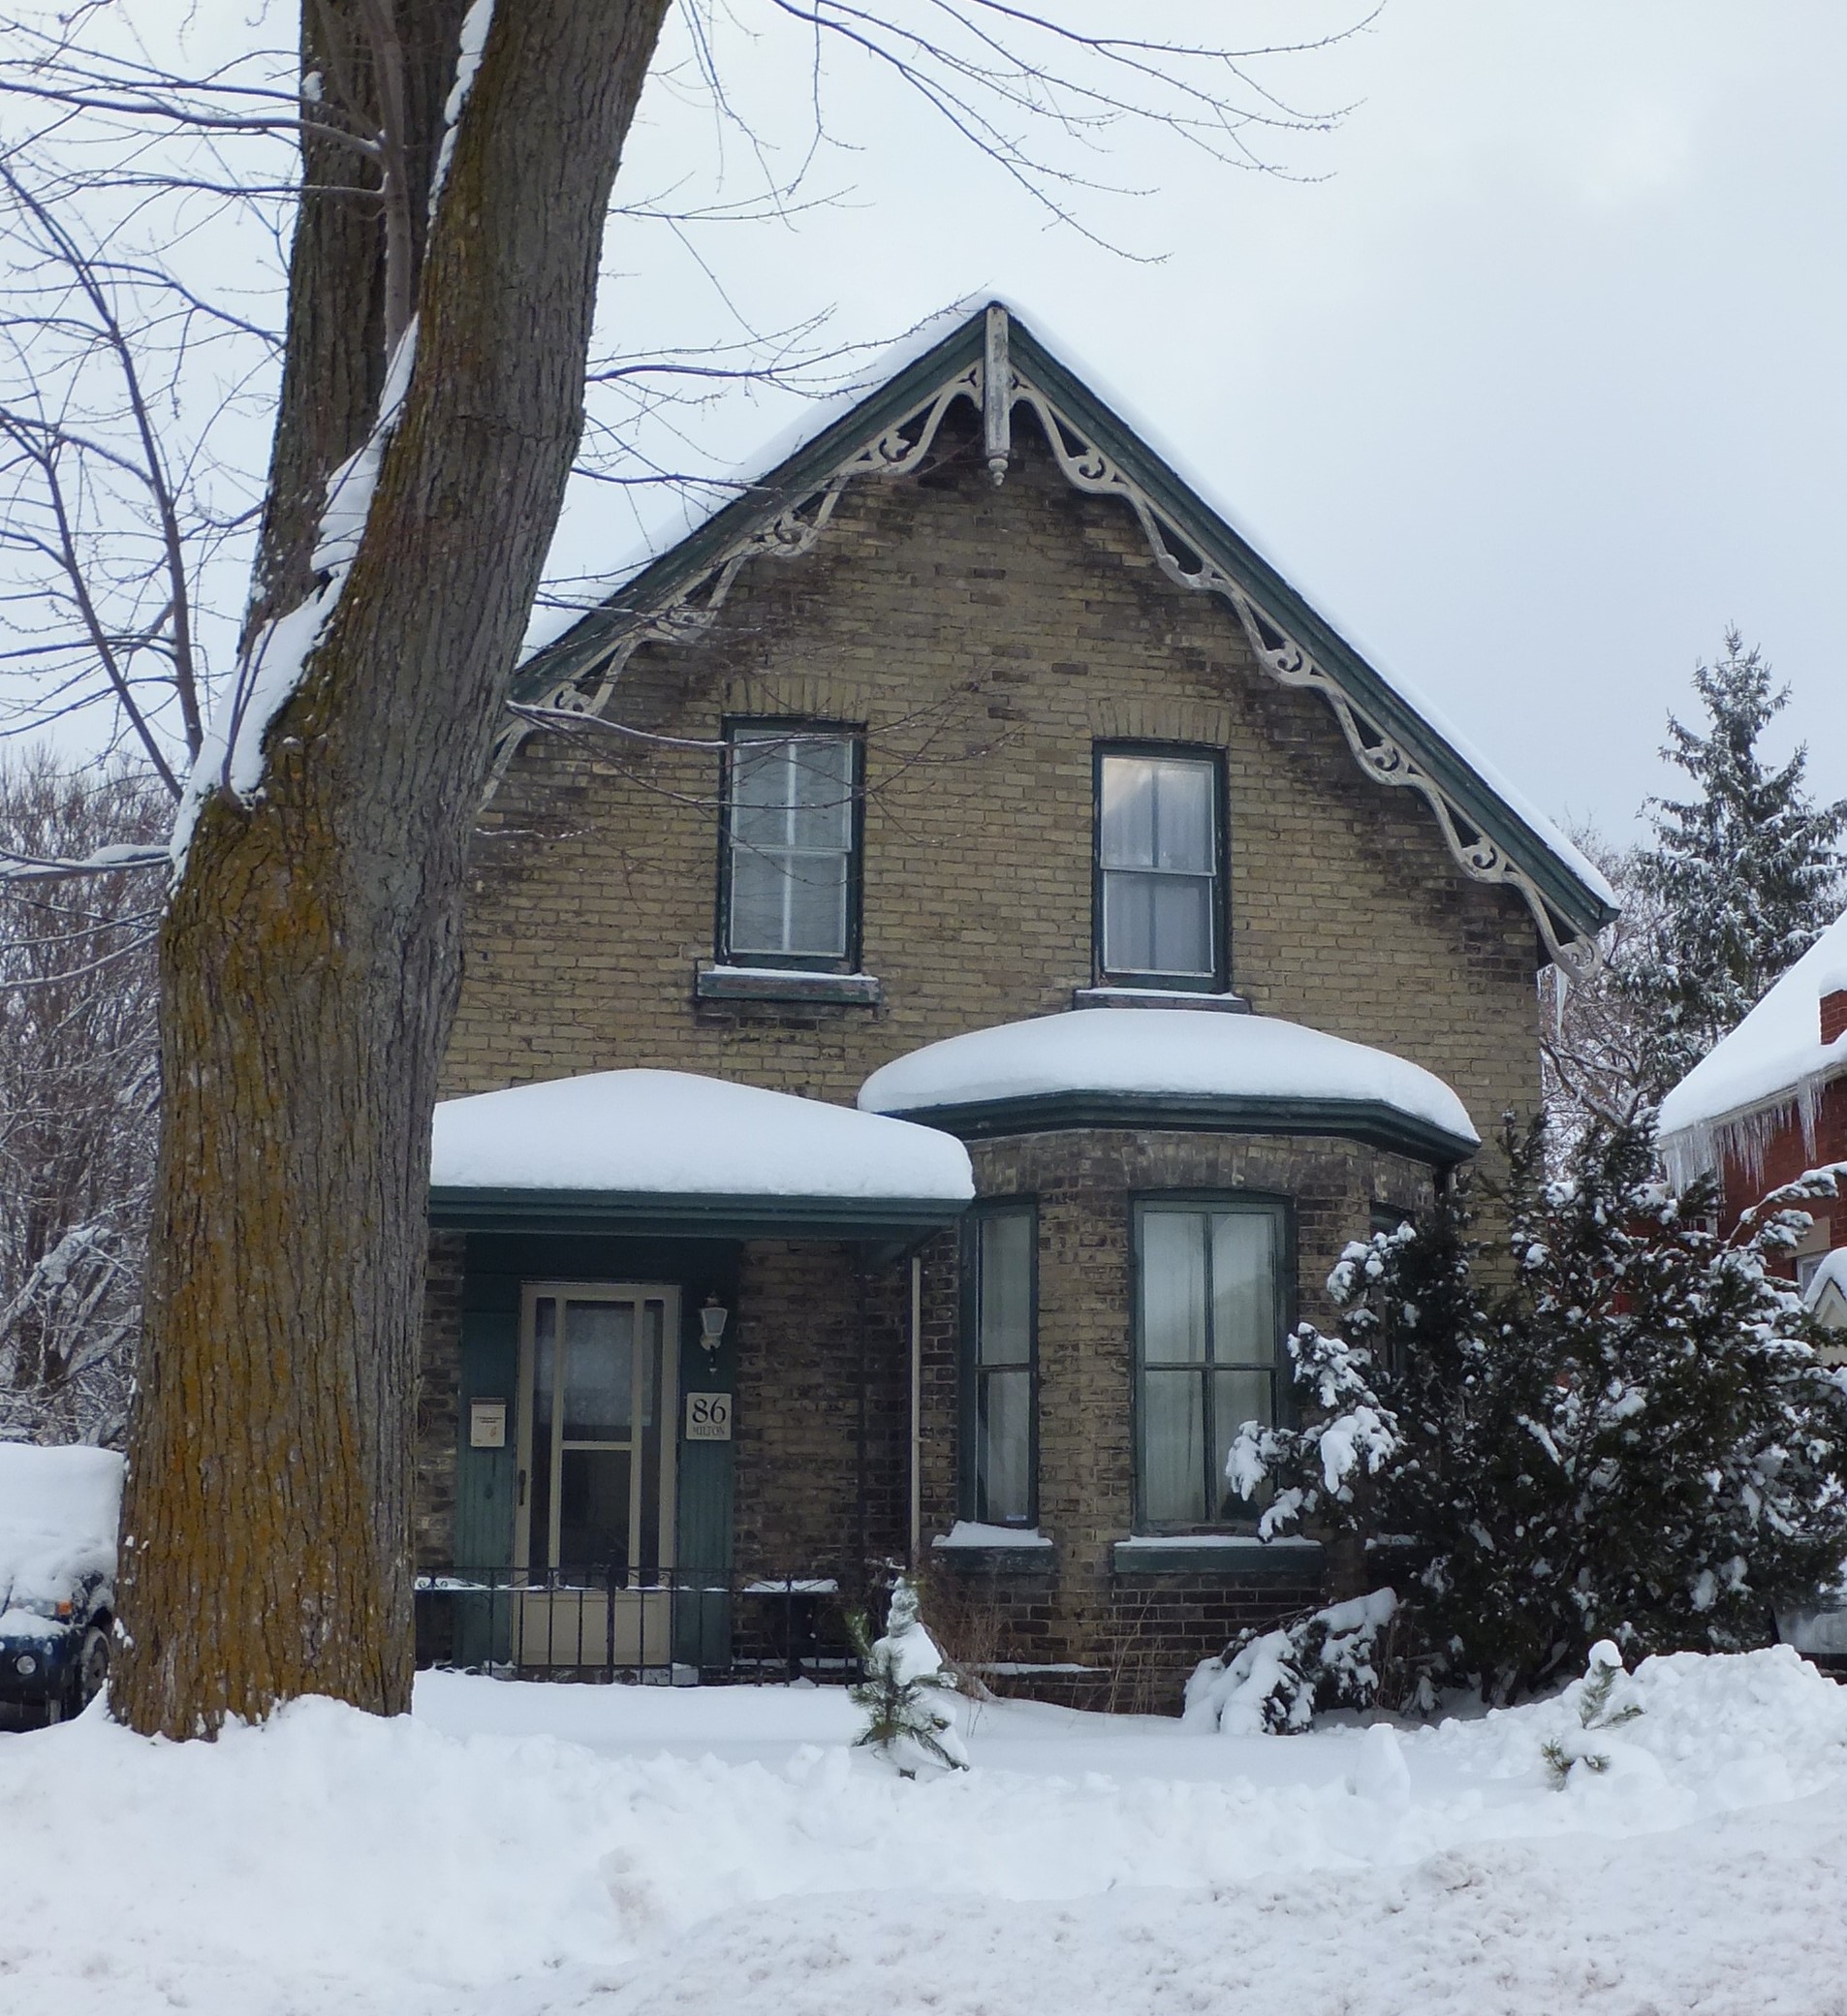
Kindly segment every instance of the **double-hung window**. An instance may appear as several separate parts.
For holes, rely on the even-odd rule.
[[[1138,1487],[1140,1518],[1148,1528],[1177,1529],[1248,1519],[1251,1507],[1232,1493],[1223,1473],[1231,1442],[1242,1422],[1276,1423],[1280,1399],[1287,1222],[1280,1205],[1228,1199],[1208,1202],[1143,1202],[1137,1208]]]
[[[1037,1518],[1035,1480],[1036,1355],[1036,1213],[1033,1206],[1008,1204],[977,1212],[968,1231],[967,1359],[965,1376],[965,1508],[969,1517],[986,1524],[1030,1527]]]
[[[721,955],[729,961],[829,969],[847,967],[856,959],[860,780],[860,739],[847,730],[769,721],[733,725],[728,736],[721,927]]]
[[[1100,748],[1096,757],[1097,964],[1104,981],[1205,990],[1223,984],[1222,766],[1214,753]]]

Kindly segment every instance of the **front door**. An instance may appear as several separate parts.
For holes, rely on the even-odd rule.
[[[664,1665],[671,1660],[671,1570],[673,1564],[679,1296],[671,1285],[527,1283],[522,1297],[515,1559],[529,1587],[516,1606],[514,1660],[523,1667]]]

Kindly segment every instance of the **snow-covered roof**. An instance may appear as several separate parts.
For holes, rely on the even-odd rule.
[[[928,1045],[874,1071],[861,1090],[860,1105],[870,1112],[944,1119],[980,1108],[1070,1108],[1080,1117],[1143,1102],[1152,1116],[1170,1110],[1177,1125],[1220,1119],[1281,1132],[1362,1133],[1372,1120],[1458,1155],[1479,1145],[1479,1136],[1459,1096],[1432,1072],[1392,1054],[1274,1018],[1193,1009],[1080,1009],[980,1030]]]
[[[1820,1038],[1820,1003],[1824,995],[1847,988],[1847,913],[1843,913],[1730,1033],[1663,1098],[1658,1117],[1659,1133],[1672,1177],[1678,1185],[1716,1166],[1721,1149],[1737,1147],[1749,1151],[1757,1133],[1749,1124],[1754,1118],[1795,1111],[1811,1140],[1820,1089],[1829,1080],[1847,1073],[1847,1032],[1825,1046]]]
[[[522,701],[545,700],[562,673],[566,685],[602,664],[616,634],[633,634],[750,543],[755,534],[832,480],[835,466],[894,424],[890,395],[938,352],[946,379],[965,370],[987,306],[1006,311],[1016,340],[1015,371],[1030,356],[1065,385],[1064,397],[1124,431],[1111,451],[1178,511],[1186,540],[1240,580],[1265,609],[1379,727],[1410,741],[1420,770],[1470,826],[1489,829],[1487,855],[1534,878],[1541,890],[1525,892],[1546,933],[1562,925],[1562,942],[1589,937],[1617,908],[1608,880],[1570,839],[1473,749],[1409,682],[1358,645],[1352,627],[1332,624],[1325,599],[1303,595],[1297,570],[1279,571],[1182,455],[1061,340],[1049,345],[1011,302],[963,300],[918,326],[841,395],[820,404],[739,468],[738,495],[684,537],[659,551],[628,553],[604,581],[595,608],[548,615],[530,637],[516,692]]]
[[[905,1200],[959,1205],[974,1195],[968,1155],[958,1142],[935,1130],[763,1087],[680,1072],[634,1068],[556,1080],[445,1101],[434,1110],[431,1179],[434,1191],[519,1191],[648,1197],[800,1199],[866,1203]]]
[[[55,1601],[68,1594],[71,1578],[89,1573],[112,1576],[124,1465],[120,1454],[88,1446],[43,1446],[0,1441],[0,1612],[40,1597]]]

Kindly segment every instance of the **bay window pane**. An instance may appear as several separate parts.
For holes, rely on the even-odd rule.
[[[1215,1445],[1211,1475],[1217,1506],[1214,1516],[1221,1519],[1249,1518],[1253,1509],[1249,1501],[1238,1498],[1225,1482],[1226,1462],[1232,1442],[1244,1422],[1254,1421],[1263,1426],[1274,1426],[1272,1374],[1263,1371],[1237,1370],[1213,1373],[1213,1422]]]
[[[980,1374],[978,1390],[978,1477],[981,1482],[976,1516],[986,1523],[1024,1524],[1030,1519],[1031,1374],[1024,1366]]]
[[[1278,1315],[1275,1259],[1276,1220],[1268,1213],[1242,1212],[1215,1216],[1212,1222],[1212,1253],[1214,1358],[1223,1363],[1268,1365],[1275,1362]]]
[[[1205,1230],[1209,1221],[1200,1213],[1149,1210],[1142,1222],[1142,1342],[1147,1364],[1183,1364],[1204,1362],[1207,1354]]]
[[[1203,1376],[1191,1371],[1149,1371],[1143,1375],[1141,1442],[1143,1499],[1145,1519],[1154,1525],[1198,1525],[1205,1519],[1205,1465]]]
[[[979,1232],[977,1338],[977,1362],[983,1366],[1028,1365],[1031,1355],[1031,1308],[1034,1251],[1034,1219],[1030,1212],[1013,1211],[983,1218]]]

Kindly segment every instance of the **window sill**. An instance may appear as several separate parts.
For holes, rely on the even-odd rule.
[[[1055,1549],[1051,1538],[1036,1529],[1004,1528],[958,1520],[948,1534],[936,1535],[930,1543],[933,1559],[945,1567],[1009,1571],[1013,1573],[1049,1572],[1055,1564]]]
[[[1249,1000],[1231,992],[1205,992],[1183,990],[1119,986],[1101,986],[1073,989],[1072,1008],[1183,1008],[1224,1013],[1250,1013]]]
[[[1232,1580],[1319,1577],[1325,1552],[1318,1542],[1296,1539],[1264,1542],[1249,1534],[1174,1534],[1132,1537],[1114,1544],[1111,1562],[1116,1575],[1206,1573]]]
[[[864,974],[713,964],[696,970],[695,998],[702,1001],[759,1001],[877,1007],[882,1003],[882,986],[877,978]]]

